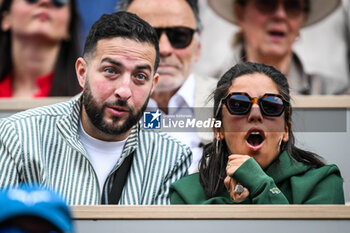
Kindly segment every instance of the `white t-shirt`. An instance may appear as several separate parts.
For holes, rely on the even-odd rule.
[[[86,151],[90,161],[93,167],[98,178],[100,189],[100,193],[102,194],[104,184],[108,176],[121,157],[122,152],[126,139],[122,141],[110,142],[104,141],[94,138],[87,134],[83,128],[81,121],[80,122],[79,131],[79,135],[82,143]]]

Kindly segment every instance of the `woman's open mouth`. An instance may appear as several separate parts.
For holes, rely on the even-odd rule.
[[[265,134],[263,130],[257,128],[253,128],[249,130],[246,135],[246,141],[248,146],[251,150],[256,151],[262,148],[263,145],[265,140]]]
[[[271,40],[272,39],[273,41],[277,41],[276,42],[281,40],[285,38],[286,37],[286,33],[282,31],[276,30],[272,30],[268,31],[268,34]]]

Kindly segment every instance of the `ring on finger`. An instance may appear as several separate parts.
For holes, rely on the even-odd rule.
[[[240,184],[237,184],[235,187],[234,191],[239,195],[244,191],[244,187]]]

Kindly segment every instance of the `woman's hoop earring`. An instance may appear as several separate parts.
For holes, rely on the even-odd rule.
[[[220,140],[217,139],[216,142],[216,149],[215,147],[216,151],[217,156],[219,153],[219,144]]]

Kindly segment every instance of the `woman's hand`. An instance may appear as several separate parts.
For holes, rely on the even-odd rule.
[[[235,179],[231,177],[234,172],[247,160],[251,157],[247,155],[242,155],[234,154],[229,156],[229,159],[227,164],[226,171],[227,176],[224,181],[224,184],[229,193],[229,194],[233,200],[237,202],[242,201],[248,197],[249,195],[249,191],[248,189],[244,187],[243,192],[239,194],[235,191],[235,187],[239,184]]]

